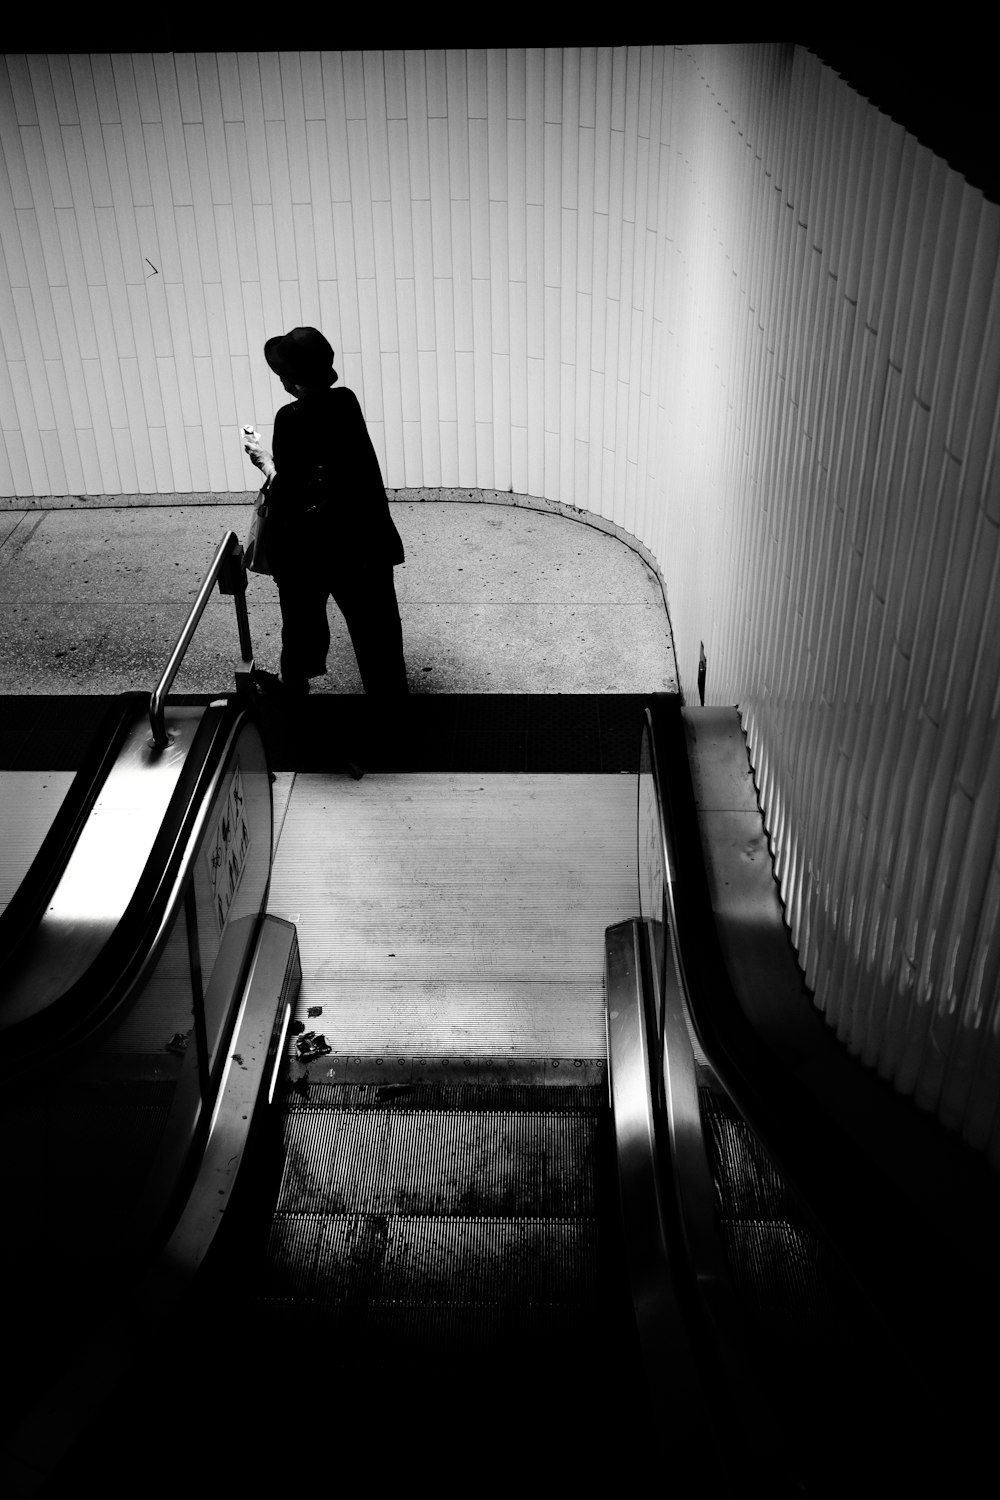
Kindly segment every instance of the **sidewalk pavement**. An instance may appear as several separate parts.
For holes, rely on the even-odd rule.
[[[677,689],[670,627],[659,583],[652,569],[620,539],[562,514],[479,501],[393,501],[393,516],[406,548],[406,562],[395,571],[411,692],[642,693]],[[221,539],[230,528],[245,540],[250,504],[186,504],[181,495],[144,507],[0,510],[0,694],[103,694],[152,689],[164,668]],[[233,602],[214,591],[173,687],[178,694],[231,691],[239,651]],[[281,620],[273,581],[250,575],[247,598],[257,667],[278,671]],[[312,684],[319,693],[362,692],[351,643],[341,616],[331,601],[329,675]]]

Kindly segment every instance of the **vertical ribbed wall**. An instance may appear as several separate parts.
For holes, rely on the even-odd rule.
[[[794,939],[819,1003],[848,1045],[1000,1162],[1000,866],[1000,620],[998,614],[1000,491],[992,474],[1000,374],[997,308],[1000,210],[801,48],[756,46],[342,53],[8,56],[0,66],[0,495],[251,489],[236,429],[251,419],[266,434],[282,393],[261,361],[263,338],[301,322],[319,324],[335,344],[341,376],[361,397],[389,486],[504,488],[573,505],[619,524],[655,553],[666,581],[682,681],[691,691],[704,641],[709,701],[741,705]]]
[[[846,1044],[999,1163],[1000,781],[1000,494],[994,464],[1000,390],[998,327],[1000,209],[808,54],[770,49],[708,48],[676,54],[673,120],[676,172],[671,223],[689,292],[675,316],[686,320],[668,390],[678,449],[660,473],[663,501],[658,530],[643,537],[664,562],[682,682],[695,681],[699,639],[705,642],[710,702],[740,704],[792,933],[818,1004]]]
[[[252,420],[267,438],[275,407],[287,398],[262,361],[264,338],[300,323],[320,325],[336,347],[341,378],[359,394],[389,486],[508,489],[588,508],[624,525],[642,487],[661,361],[654,353],[653,295],[667,249],[661,124],[673,56],[662,48],[8,57],[0,63],[0,339],[0,494],[193,492],[250,488],[256,473],[244,458],[237,429]]]

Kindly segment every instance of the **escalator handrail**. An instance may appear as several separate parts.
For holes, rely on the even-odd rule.
[[[0,914],[0,976],[18,955],[21,945],[40,919],[65,870],[79,836],[92,810],[145,695],[140,693],[122,694],[109,705],[42,843],[6,907]]]
[[[649,1390],[658,1409],[668,1410],[691,1442],[712,1448],[724,1470],[739,1471],[744,1485],[756,1478],[774,1494],[783,1494],[791,1481],[788,1434],[748,1367],[745,1330],[715,1225],[715,1192],[701,1127],[696,1063],[676,994],[658,997],[650,922],[634,918],[605,930],[606,1019],[609,1080],[631,1288]],[[658,1058],[659,1037],[654,1013],[657,1000],[663,998],[666,1016],[664,1057]],[[727,1419],[720,1430],[713,1418],[719,1379],[725,1383]]]
[[[159,952],[183,896],[184,886],[215,790],[224,773],[229,751],[250,713],[240,702],[228,699],[206,709],[137,887],[113,933],[85,974],[45,1010],[25,1020],[4,1035],[0,1061],[0,1077],[11,1079],[30,1069],[41,1055],[74,1047],[98,1036],[112,1024],[137,991]]]
[[[189,1186],[188,1166],[198,1159],[198,1148],[212,1127],[220,1098],[233,1062],[233,1036],[238,1031],[246,1006],[247,986],[257,961],[261,932],[268,923],[287,927],[292,924],[265,916],[271,865],[268,860],[268,872],[253,921],[253,935],[246,944],[242,963],[234,983],[235,994],[244,994],[240,1010],[230,1006],[214,1047],[215,1061],[210,1068],[207,1057],[204,1087],[199,1091],[202,1102],[212,1103],[211,1118],[201,1108],[185,1116],[183,1103],[175,1096],[178,1127],[165,1129],[163,1146],[154,1166],[154,1176],[170,1178],[175,1185],[168,1199],[163,1200],[155,1183],[138,1208],[135,1217],[155,1233],[158,1223],[180,1202],[185,1200]],[[190,870],[202,845],[209,812],[232,764],[233,754],[248,724],[254,722],[252,712],[241,711],[234,721],[215,770],[202,795],[199,815],[187,831],[184,851],[173,880],[170,898],[159,924],[156,942],[152,945],[148,959],[132,982],[132,994],[139,994],[145,975],[154,963],[160,940],[168,935],[190,891]],[[185,1068],[196,1062],[194,1045],[185,1057]],[[204,1026],[205,995],[199,1002]],[[273,807],[269,835],[273,840]],[[195,1092],[193,1077],[189,1098]],[[266,782],[270,797],[270,779]]]
[[[632,1298],[650,1389],[657,1407],[684,1402],[686,1420],[696,1413],[696,1358],[671,1274],[670,1210],[661,1169],[645,999],[648,956],[644,949],[642,924],[632,919],[608,928],[605,935],[605,990],[609,1095],[615,1135],[619,1187]],[[659,1357],[665,1347],[672,1352],[668,1361]]]
[[[150,696],[149,717],[154,744],[162,750],[168,742],[164,716],[166,698],[200,621],[215,585],[219,581],[221,592],[233,593],[244,667],[253,668],[245,595],[246,579],[243,563],[243,550],[236,533],[230,529],[224,536],[193,604],[166,666]]]
[[[932,1337],[926,1316],[929,1286],[941,1280],[943,1266],[950,1299],[968,1294],[976,1307],[982,1286],[972,1286],[942,1240],[876,1165],[818,1104],[806,1086],[753,1030],[729,978],[714,919],[680,703],[666,698],[645,713],[657,757],[657,790],[667,862],[666,905],[674,939],[683,996],[692,1029],[721,1083],[790,1184],[804,1212],[828,1243],[837,1247],[867,1295],[871,1307],[887,1318],[894,1338],[904,1346],[918,1342],[925,1355]],[[949,1348],[955,1309],[952,1301],[950,1317],[943,1307],[933,1336]]]

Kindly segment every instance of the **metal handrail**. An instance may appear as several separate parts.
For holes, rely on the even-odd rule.
[[[164,720],[165,699],[196,630],[215,584],[219,582],[220,592],[233,594],[234,598],[242,659],[236,674],[237,688],[241,691],[249,689],[253,674],[253,660],[246,601],[246,571],[242,546],[236,533],[230,530],[225,534],[160,679],[151,695],[149,716],[154,746],[163,750],[169,742]]]
[[[653,717],[647,708],[644,727],[653,782],[663,875],[664,943],[659,973],[650,919],[621,924],[606,931],[606,979],[609,1070],[612,1080],[616,1136],[619,1132],[619,1110],[630,1089],[636,1097],[629,1106],[643,1128],[631,1124],[631,1151],[647,1155],[656,1209],[646,1206],[648,1237],[663,1236],[661,1247],[646,1247],[647,1276],[661,1278],[670,1265],[657,1158],[657,1122],[662,1120],[664,1144],[672,1166],[665,1180],[672,1185],[678,1236],[722,1368],[732,1389],[741,1393],[743,1438],[758,1462],[771,1457],[781,1462],[787,1436],[762,1391],[748,1375],[741,1314],[719,1236],[716,1218],[715,1187],[706,1147],[699,1098],[698,1066],[688,1029],[691,987],[685,961],[683,928],[678,919],[676,893],[681,873],[671,807],[665,802]],[[634,1283],[645,1304],[658,1305],[668,1294]],[[652,1360],[666,1358],[664,1341],[651,1326]],[[613,966],[618,948],[635,951],[631,964]],[[622,1160],[623,1143],[619,1137],[620,1170],[628,1164]],[[646,944],[646,961],[640,959],[640,943]]]

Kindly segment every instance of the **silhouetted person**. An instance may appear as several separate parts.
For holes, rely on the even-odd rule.
[[[326,604],[331,595],[347,622],[365,692],[383,698],[408,692],[393,568],[404,561],[404,547],[391,517],[379,464],[356,395],[337,383],[332,346],[317,329],[301,326],[265,342],[264,357],[294,401],[276,411],[272,454],[254,441],[245,445],[250,460],[269,477],[267,549],[279,595],[282,620],[280,679],[266,673],[257,674],[261,689],[298,697],[309,692],[309,679],[326,674],[330,638]]]

